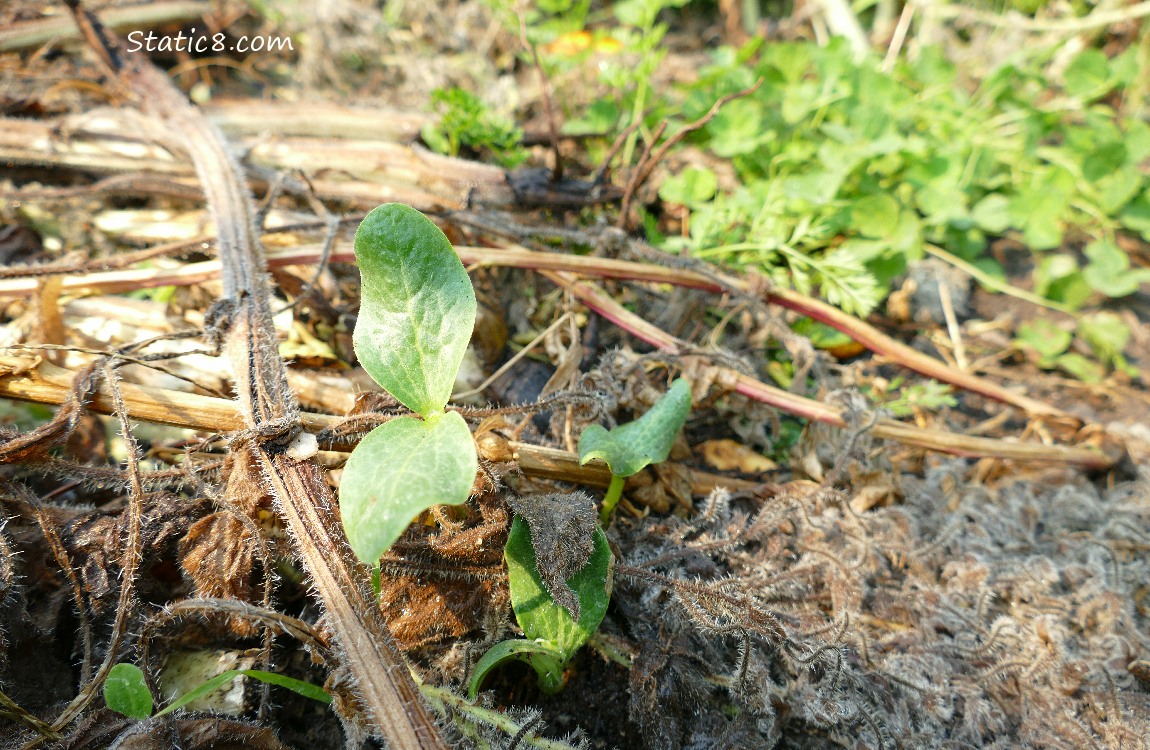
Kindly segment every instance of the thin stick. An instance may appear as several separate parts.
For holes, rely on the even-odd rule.
[[[617,228],[623,229],[627,228],[629,221],[630,207],[635,195],[642,183],[650,172],[647,168],[647,164],[652,164],[651,154],[656,144],[667,128],[667,123],[664,119],[656,128],[655,132],[646,140],[646,144],[635,169],[628,182],[622,199],[620,213],[616,223]]]
[[[25,493],[35,509],[36,516],[54,557],[68,581],[71,588],[82,635],[83,655],[80,672],[80,682],[88,682],[92,679],[93,655],[93,642],[91,625],[82,585],[57,529],[48,515],[42,503],[30,492]]]
[[[953,305],[949,283],[940,278],[939,283],[939,296],[950,339],[954,348],[955,364],[960,371],[968,371],[968,364],[961,332]]]
[[[1150,15],[1150,0],[1144,1],[1124,8],[1113,10],[1097,10],[1082,17],[1052,20],[1035,19],[1016,12],[1000,14],[986,12],[960,5],[930,5],[933,11],[940,19],[958,18],[997,27],[1015,29],[1034,33],[1055,32],[1074,34],[1127,21],[1139,19]]]
[[[528,354],[548,335],[569,319],[570,313],[566,312],[555,321],[488,377],[478,387],[451,395],[451,400],[455,401],[482,393],[483,391]]]
[[[890,73],[894,68],[908,32],[915,12],[915,3],[909,2],[904,5],[887,51],[881,66],[882,71]]]
[[[937,246],[927,243],[923,243],[927,253],[967,273],[988,289],[1005,294],[1044,308],[1070,314],[1074,312],[1070,307],[1054,301],[1046,299],[1029,291],[1011,285],[986,273],[976,266],[955,255]]]
[[[556,125],[556,120],[549,92],[549,82],[535,46],[529,40],[524,12],[520,7],[518,15],[521,42],[531,55],[536,73],[539,80],[540,90],[545,116],[547,120],[554,162],[550,179],[554,182],[560,182],[563,177],[563,163],[559,148],[559,135]]]

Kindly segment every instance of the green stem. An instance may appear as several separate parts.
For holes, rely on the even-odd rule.
[[[565,685],[564,668],[565,656],[552,645],[545,642],[520,639],[502,641],[487,651],[475,666],[469,687],[468,696],[470,700],[474,700],[478,694],[485,678],[494,668],[510,660],[519,660],[531,666],[537,672],[539,688],[545,693],[552,694],[560,692]]]
[[[470,702],[444,688],[424,684],[419,687],[423,697],[444,714],[464,717],[473,721],[485,723],[495,727],[510,737],[521,737],[523,745],[548,750],[575,750],[574,746],[558,740],[554,740],[541,736],[535,731],[527,730],[512,717],[499,711]],[[459,726],[462,731],[467,731],[467,722],[460,722]]]
[[[606,529],[609,525],[614,509],[621,498],[623,489],[625,482],[625,478],[621,476],[613,474],[608,490],[604,498],[600,514],[600,523]]]

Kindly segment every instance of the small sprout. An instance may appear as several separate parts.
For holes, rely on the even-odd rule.
[[[430,220],[414,209],[400,204],[387,204],[374,209],[359,226],[353,243],[362,278],[361,309],[354,333],[354,349],[365,370],[395,398],[422,418],[398,417],[375,429],[356,447],[345,466],[339,494],[343,524],[352,549],[361,561],[373,565],[421,512],[438,504],[456,505],[467,501],[477,468],[477,456],[469,428],[457,412],[444,412],[473,330],[477,305],[469,277],[447,238]]]
[[[111,668],[103,688],[105,702],[108,708],[129,718],[140,720],[148,719],[152,714],[154,704],[152,694],[147,686],[143,673],[136,665],[128,663],[118,663]]]
[[[600,522],[605,526],[609,525],[613,511],[621,497],[625,478],[635,474],[648,465],[666,460],[671,448],[689,413],[691,402],[690,385],[685,379],[679,378],[672,383],[669,389],[650,410],[638,419],[609,431],[600,425],[591,425],[584,430],[579,441],[580,464],[597,458],[605,461],[613,474],[600,514]]]
[[[517,517],[513,523],[505,549],[513,611],[526,639],[502,641],[486,653],[475,666],[468,693],[472,698],[476,696],[486,675],[495,667],[511,659],[518,659],[532,666],[538,674],[540,687],[544,692],[553,693],[559,691],[565,683],[564,666],[597,629],[605,614],[610,598],[612,583],[613,558],[605,535],[599,527],[594,530],[594,548],[586,565],[565,582],[578,598],[579,616],[577,620],[553,598],[539,572],[530,529],[524,518]]]

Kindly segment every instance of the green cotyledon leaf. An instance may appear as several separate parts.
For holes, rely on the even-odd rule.
[[[477,458],[470,430],[457,411],[431,415],[427,420],[403,417],[388,421],[368,434],[351,454],[344,468],[339,491],[342,522],[353,551],[361,561],[372,565],[393,544],[416,516],[434,505],[463,503],[468,499],[477,469]]]
[[[143,673],[136,665],[128,663],[118,663],[111,668],[103,687],[105,702],[108,708],[129,718],[140,720],[146,719],[153,714],[153,697],[146,683]]]
[[[392,203],[379,206],[367,215],[357,229],[354,242],[355,255],[362,275],[361,306],[353,337],[356,354],[365,370],[388,392],[413,411],[425,416],[441,411],[449,399],[475,322],[476,300],[470,279],[446,236],[420,212],[406,205]]]
[[[597,457],[606,462],[614,475],[624,477],[633,475],[648,465],[666,460],[672,446],[689,413],[691,402],[690,386],[686,380],[679,378],[672,383],[669,389],[650,410],[638,419],[609,431],[599,425],[591,425],[583,431],[578,444],[581,465]]]
[[[597,527],[593,533],[593,551],[586,565],[566,581],[579,599],[580,609],[579,621],[575,621],[567,610],[554,600],[540,574],[529,528],[525,518],[515,517],[505,549],[511,601],[516,619],[528,640],[541,642],[555,649],[561,663],[569,660],[596,630],[605,615],[612,589],[613,557],[605,534]]]

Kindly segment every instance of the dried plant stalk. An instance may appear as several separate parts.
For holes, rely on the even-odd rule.
[[[237,399],[268,483],[295,542],[295,546],[324,603],[329,621],[376,731],[396,750],[447,747],[389,632],[371,592],[366,567],[355,560],[335,515],[334,498],[315,461],[289,458],[276,439],[292,438],[299,430],[296,404],[288,387],[273,328],[263,252],[256,235],[253,208],[238,165],[231,156],[221,134],[172,85],[167,77],[142,56],[130,55],[74,0],[68,2],[79,27],[109,70],[125,82],[172,131],[183,135],[216,223],[225,297],[208,313],[218,337],[223,339],[235,374]]]

